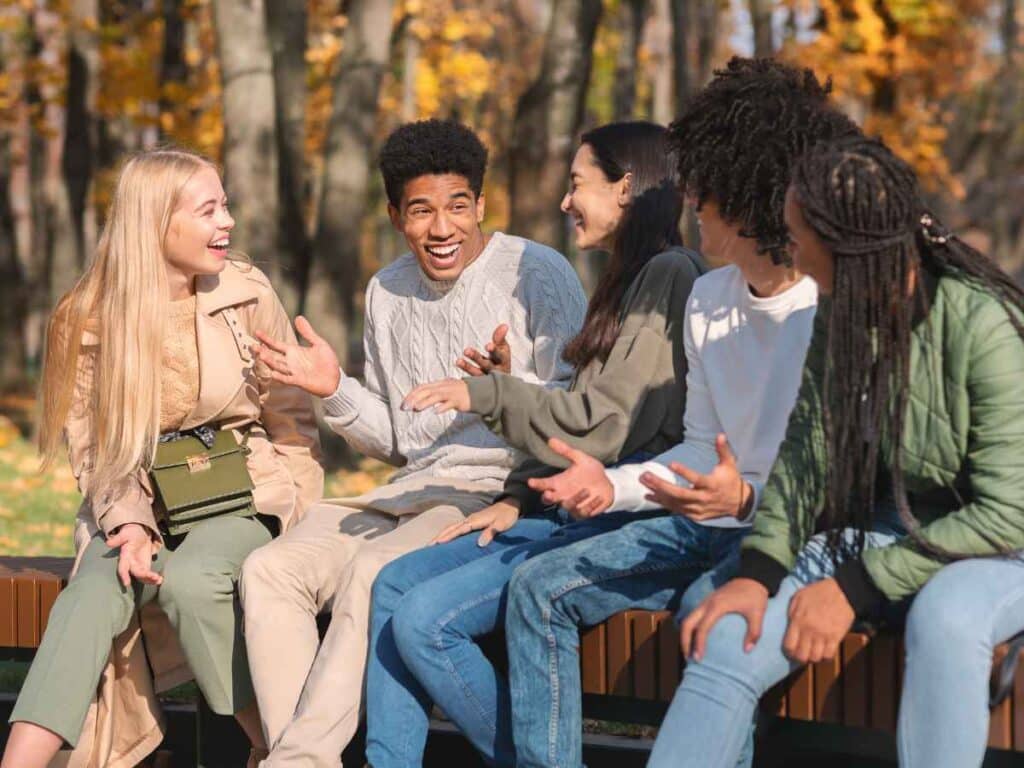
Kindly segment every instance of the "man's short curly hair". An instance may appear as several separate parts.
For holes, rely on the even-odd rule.
[[[389,202],[395,207],[399,206],[406,183],[423,175],[457,174],[466,178],[472,191],[478,198],[481,193],[487,162],[487,150],[474,132],[463,124],[449,120],[431,119],[404,124],[391,133],[382,148],[379,164]]]
[[[812,70],[793,67],[774,60],[735,57],[691,100],[684,113],[670,127],[670,144],[678,159],[680,178],[686,194],[700,203],[713,199],[725,220],[741,226],[741,235],[756,239],[760,252],[770,254],[775,263],[790,263],[786,247],[788,236],[783,217],[784,200],[794,165],[810,146],[835,138],[860,133],[855,123],[830,103],[831,81],[821,83]]]

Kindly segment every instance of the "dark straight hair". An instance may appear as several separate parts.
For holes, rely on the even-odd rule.
[[[581,138],[581,145],[588,145],[593,153],[596,164],[609,181],[616,182],[631,173],[630,204],[624,211],[615,235],[614,245],[608,265],[592,296],[581,332],[565,347],[564,358],[579,370],[594,359],[606,360],[618,336],[622,300],[629,286],[652,257],[672,246],[682,245],[679,223],[683,208],[683,199],[679,184],[677,164],[668,144],[668,130],[664,127],[650,122],[634,121],[607,124],[586,132]]]

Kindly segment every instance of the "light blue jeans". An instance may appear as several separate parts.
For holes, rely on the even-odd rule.
[[[506,631],[509,662],[513,726],[517,767],[552,766],[575,768],[582,763],[582,722],[579,647],[579,628],[598,624],[625,609],[676,610],[684,614],[737,572],[739,546],[747,528],[708,528],[678,514],[631,522],[617,530],[533,558],[518,568],[509,586]],[[752,738],[749,717],[743,735]]]
[[[436,702],[490,765],[511,766],[515,762],[507,681],[486,656],[476,640],[503,628],[507,585],[516,567],[533,556],[618,528],[638,515],[619,512],[564,525],[556,518],[524,518],[485,547],[477,546],[478,533],[469,534],[442,545],[429,546],[406,555],[383,568],[372,589],[370,649],[367,671],[367,761],[376,768],[421,765],[428,729],[431,702]]]
[[[989,728],[989,681],[994,647],[1024,630],[1024,559],[1019,556],[964,560],[945,567],[928,582],[914,599],[908,616],[905,636],[906,660],[898,728],[899,763],[906,768],[962,768],[983,763]]]
[[[769,689],[801,666],[787,657],[782,646],[788,623],[788,605],[794,594],[808,584],[831,577],[834,571],[833,559],[826,549],[824,535],[817,535],[802,551],[791,573],[783,580],[777,593],[768,602],[760,639],[749,653],[744,652],[743,643],[747,628],[745,618],[730,613],[718,621],[709,634],[704,656],[699,660],[689,660],[684,675],[660,730],[648,764],[649,768],[735,768],[750,737],[751,724],[755,718],[759,699]],[[897,541],[904,533],[895,526],[880,524],[866,536],[865,547],[882,547]]]

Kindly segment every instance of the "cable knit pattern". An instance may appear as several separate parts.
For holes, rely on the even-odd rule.
[[[194,295],[188,299],[171,302],[165,325],[162,359],[160,416],[160,432],[166,432],[178,429],[194,408],[199,396],[199,373],[198,350],[195,325],[196,299]]]
[[[365,385],[344,374],[335,394],[323,401],[328,424],[358,450],[401,467],[392,480],[417,476],[503,481],[509,470],[525,457],[488,428],[478,415],[401,411],[401,401],[416,384],[464,375],[454,364],[467,346],[482,348],[499,324],[508,323],[513,375],[531,382],[566,387],[573,370],[562,358],[564,347],[582,325],[587,301],[574,270],[560,253],[534,242],[495,232],[481,254],[456,281],[431,281],[424,275],[413,255],[406,254],[376,274],[367,288],[365,334]]]

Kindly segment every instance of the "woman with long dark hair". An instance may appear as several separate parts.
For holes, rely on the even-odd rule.
[[[759,695],[802,664],[833,658],[856,617],[876,618],[914,597],[908,621],[906,675],[899,724],[900,763],[906,766],[964,766],[981,764],[988,727],[987,682],[992,647],[1024,627],[1024,563],[1014,553],[1024,546],[1024,294],[996,264],[944,229],[923,203],[913,171],[877,141],[857,137],[814,149],[797,165],[785,205],[795,265],[818,282],[823,301],[798,400],[784,442],[742,550],[740,574],[708,598],[683,622],[682,643],[691,659],[652,756],[652,766],[734,766]]]
[[[606,530],[622,522],[613,515],[568,525],[564,513],[544,508],[527,480],[557,473],[571,447],[548,438],[557,437],[612,464],[629,456],[657,454],[680,439],[686,370],[683,336],[684,310],[693,282],[704,270],[698,256],[681,248],[678,225],[683,203],[664,128],[647,122],[608,124],[584,135],[571,167],[571,187],[561,206],[573,218],[577,247],[610,251],[609,265],[590,303],[584,326],[565,354],[577,369],[569,390],[550,388],[499,373],[423,385],[409,394],[406,405],[417,410],[432,407],[479,413],[515,447],[531,454],[510,476],[496,503],[442,532],[439,545],[414,552],[384,568],[374,586],[371,626],[371,647],[367,681],[368,761],[378,767],[421,764],[431,701],[436,701],[488,759],[502,766],[514,763],[507,682],[482,653],[475,640],[502,626],[505,587],[517,564],[539,552]],[[458,614],[445,622],[446,653],[438,654],[427,637],[440,616]]]

